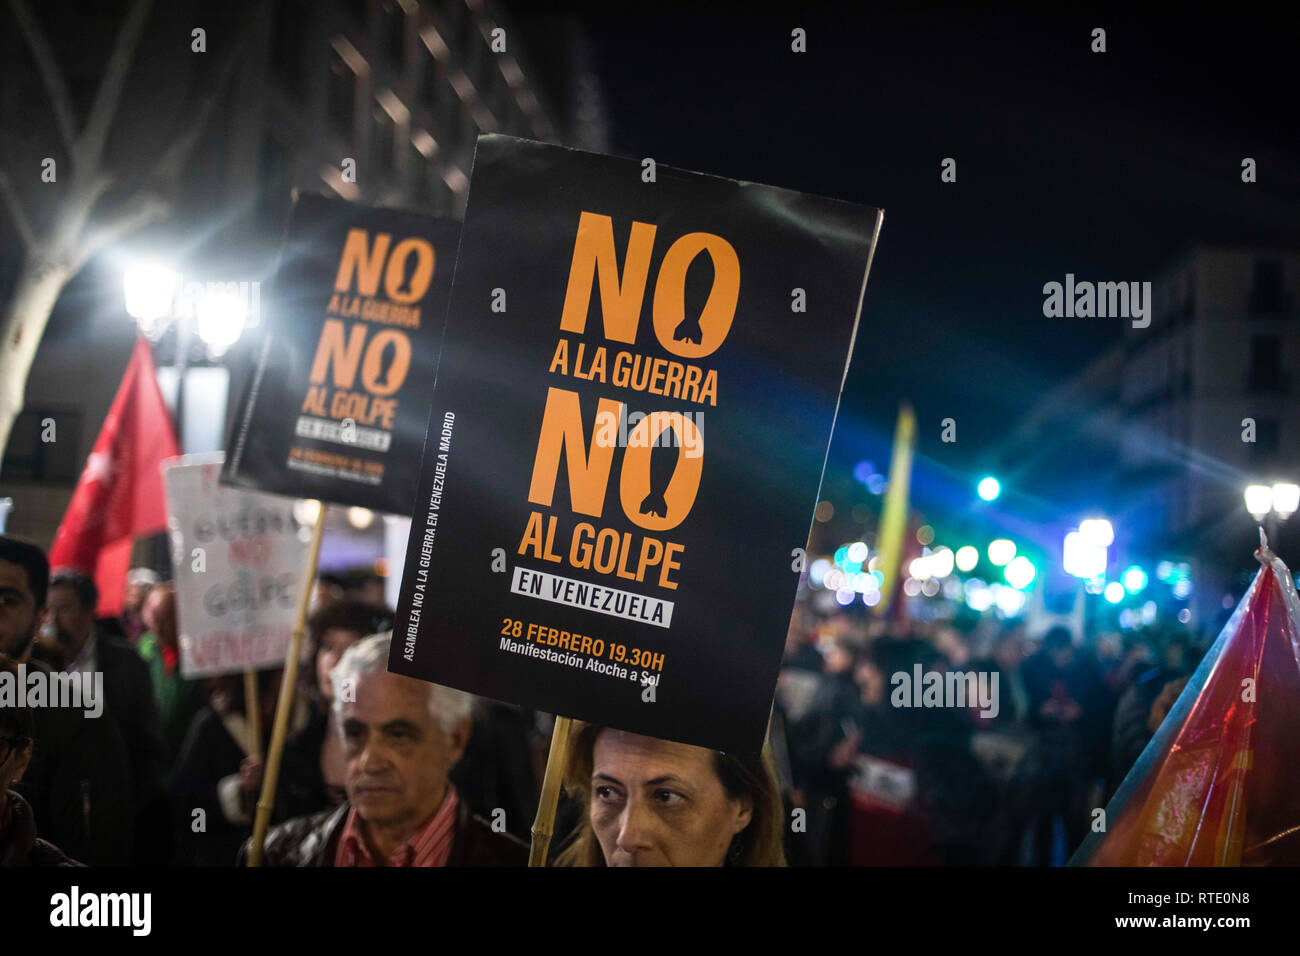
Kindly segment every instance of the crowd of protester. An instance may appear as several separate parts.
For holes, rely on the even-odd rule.
[[[556,865],[1058,864],[1085,836],[1092,809],[1103,805],[1173,702],[1194,662],[1186,635],[1105,636],[1087,647],[1062,627],[1034,637],[1014,621],[900,625],[841,614],[817,617],[801,603],[792,617],[768,746],[761,756],[742,757],[581,723],[574,731],[550,860]],[[283,670],[189,680],[181,675],[176,590],[147,568],[130,572],[121,616],[97,619],[97,586],[82,573],[50,567],[37,546],[0,535],[0,671],[103,675],[102,715],[0,699],[0,865],[232,865],[247,858]],[[383,578],[368,576],[354,585],[325,574],[315,584],[303,659],[262,862],[267,866],[524,865],[551,730],[551,717],[386,672],[393,613],[383,602]],[[997,674],[996,715],[971,700],[963,707],[906,707],[891,701],[896,675],[919,669]]]
[[[809,839],[791,842],[791,863],[806,865],[1050,865],[1063,863],[1081,842],[1168,712],[1196,664],[1189,635],[1182,631],[1105,633],[1088,642],[1062,625],[1031,635],[1020,620],[959,619],[937,622],[878,621],[843,613],[818,617],[801,604],[792,618],[776,697],[773,736],[783,741],[778,769],[792,806],[806,807]],[[980,675],[996,690],[997,708],[985,708],[973,697],[958,706],[918,707],[893,699],[903,674],[910,680],[917,668],[926,673]]]

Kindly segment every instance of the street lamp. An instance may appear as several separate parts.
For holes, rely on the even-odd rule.
[[[1272,486],[1273,509],[1284,522],[1300,508],[1300,485],[1292,483],[1277,483]]]
[[[156,341],[175,324],[176,342],[173,366],[176,377],[174,413],[177,442],[184,454],[185,404],[191,333],[196,332],[205,345],[210,358],[217,359],[238,341],[248,317],[248,303],[246,297],[233,291],[243,287],[232,283],[186,283],[182,290],[182,276],[169,267],[156,261],[140,261],[129,265],[123,273],[123,287],[126,311],[136,322],[140,332],[152,341]]]
[[[1271,539],[1275,539],[1279,522],[1287,521],[1300,507],[1300,484],[1281,482],[1271,486],[1259,484],[1250,485],[1245,489],[1244,497],[1247,510],[1257,522],[1264,525],[1266,535]]]
[[[155,262],[138,262],[125,269],[123,280],[126,311],[137,323],[142,333],[151,338],[156,337],[166,325],[162,321],[171,314],[173,300],[180,282],[179,274],[165,266]]]
[[[200,297],[195,307],[198,333],[213,357],[219,357],[237,342],[243,330],[248,310],[246,302],[239,295],[226,291],[211,291]]]
[[[1262,522],[1272,509],[1273,499],[1273,493],[1272,488],[1266,485],[1250,485],[1245,489],[1244,496],[1247,510],[1257,522]]]

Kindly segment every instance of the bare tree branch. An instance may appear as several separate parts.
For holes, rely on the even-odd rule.
[[[166,217],[171,209],[171,204],[156,196],[148,195],[138,199],[130,210],[123,213],[113,220],[89,233],[78,246],[71,260],[71,274],[75,275],[100,249],[109,244],[134,233],[145,227]]]
[[[161,155],[150,172],[149,178],[170,182],[176,180],[184,170],[184,165],[203,132],[215,104],[220,97],[234,68],[244,51],[244,43],[242,40],[228,55],[208,93],[198,105],[188,129],[182,134],[176,137],[171,144]]]
[[[21,201],[8,176],[4,171],[0,169],[0,194],[3,198],[25,247],[31,249],[36,243],[36,237],[21,205]]]
[[[52,50],[44,36],[38,23],[24,0],[9,0],[11,9],[22,31],[40,72],[49,97],[56,123],[69,154],[74,151],[76,143],[76,117],[71,97],[62,72]]]
[[[76,160],[92,168],[98,168],[105,143],[121,98],[121,94],[153,0],[135,0],[118,32],[114,46],[95,96],[89,117],[77,145]]]

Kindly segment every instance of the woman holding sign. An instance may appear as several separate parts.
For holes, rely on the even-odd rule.
[[[779,789],[769,758],[739,756],[620,731],[586,723],[573,731],[566,789],[587,806],[586,814],[568,845],[556,857],[557,866],[785,866],[782,839],[783,809]]]

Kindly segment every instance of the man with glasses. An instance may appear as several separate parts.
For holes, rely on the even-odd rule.
[[[115,721],[88,717],[82,709],[45,706],[28,710],[34,730],[30,732],[5,731],[5,735],[34,737],[30,747],[16,749],[23,754],[10,758],[16,771],[20,761],[24,772],[15,772],[10,784],[19,788],[24,802],[53,842],[74,858],[93,865],[132,863],[134,853],[134,795],[129,753]],[[46,605],[50,574],[47,558],[38,546],[10,536],[0,535],[0,665],[13,666],[24,663],[28,671],[47,666],[32,658],[37,632]]]
[[[37,836],[34,815],[28,802],[11,788],[21,779],[32,758],[35,721],[31,709],[0,699],[0,867],[29,866],[79,866],[55,846]],[[10,660],[0,660],[0,673],[6,673],[16,682],[19,678],[18,668]],[[5,602],[0,595],[0,606]]]

